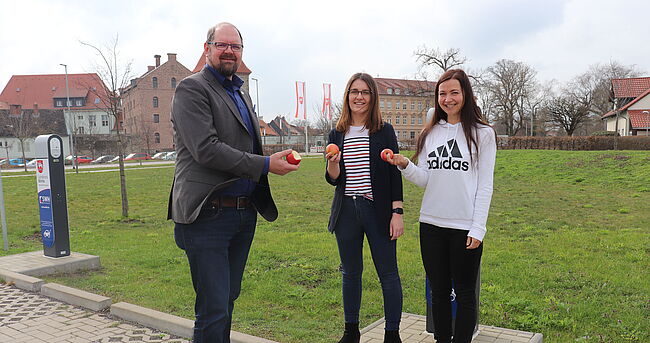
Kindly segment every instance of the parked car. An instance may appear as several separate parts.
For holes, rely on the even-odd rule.
[[[27,163],[26,166],[28,168],[36,168],[37,159],[33,159]]]
[[[124,161],[141,160],[150,160],[151,158],[151,156],[147,153],[134,153],[127,155],[124,159]]]
[[[87,156],[77,156],[76,159],[77,164],[84,164],[89,163],[93,160],[91,157]],[[64,163],[67,165],[71,165],[73,161],[73,159],[72,155],[70,155],[66,157]]]
[[[15,166],[20,167],[24,166],[25,162],[25,160],[21,158],[15,158],[9,160],[9,165],[11,166]]]
[[[109,163],[118,163],[119,161],[119,156],[115,156],[114,158],[106,162]]]
[[[96,164],[106,163],[112,160],[117,157],[114,155],[105,155],[98,157],[98,158],[91,161],[91,163]]]
[[[173,151],[165,155],[163,159],[168,161],[172,161],[176,160],[176,153],[177,152]]]
[[[159,152],[155,154],[150,158],[157,160],[164,160],[164,157],[169,153],[167,152]]]

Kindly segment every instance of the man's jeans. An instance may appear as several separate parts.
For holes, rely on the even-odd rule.
[[[238,210],[234,208],[203,209],[195,222],[191,224],[176,224],[174,232],[176,244],[185,251],[188,258],[194,289],[196,293],[194,339],[194,343],[230,343],[230,331],[234,302],[240,294],[242,277],[255,230],[257,217],[256,211],[251,207],[243,210]]]

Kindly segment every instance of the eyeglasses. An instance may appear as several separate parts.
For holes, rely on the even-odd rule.
[[[234,52],[238,52],[242,50],[244,45],[240,44],[232,44],[220,42],[207,42],[207,44],[212,45],[214,45],[217,50],[227,50],[229,46]]]
[[[349,91],[348,89],[348,94],[354,97],[358,96],[360,94],[365,97],[369,97],[372,93],[372,91],[370,90],[366,90],[350,89]]]

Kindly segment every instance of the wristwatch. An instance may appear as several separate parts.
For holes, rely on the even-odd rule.
[[[403,208],[393,208],[392,211],[392,213],[394,213],[402,215],[404,214]]]

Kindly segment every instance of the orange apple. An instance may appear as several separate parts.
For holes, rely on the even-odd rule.
[[[327,145],[325,151],[326,153],[326,157],[332,156],[338,154],[339,152],[339,148],[336,144],[332,143]]]
[[[301,157],[299,153],[297,151],[293,150],[292,150],[290,154],[286,156],[286,158],[287,162],[294,165],[298,165],[301,161]]]
[[[389,157],[390,158],[392,159],[394,154],[392,150],[387,148],[383,150],[382,150],[380,154],[382,160],[387,161]]]

